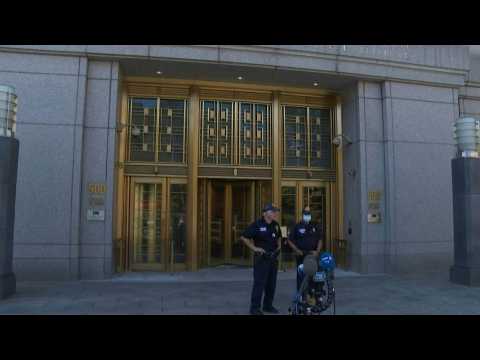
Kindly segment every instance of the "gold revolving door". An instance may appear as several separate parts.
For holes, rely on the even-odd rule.
[[[157,271],[178,271],[185,270],[187,242],[186,233],[186,180],[170,178],[133,178],[132,183],[131,202],[131,213],[132,225],[130,229],[129,266],[130,270],[146,271],[150,270]]]

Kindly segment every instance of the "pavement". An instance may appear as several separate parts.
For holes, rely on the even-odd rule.
[[[250,293],[252,284],[252,268],[223,267],[204,269],[197,272],[171,273],[128,273],[117,275],[107,280],[59,282],[18,282],[17,293],[8,299],[0,300],[0,314],[45,315],[96,315],[239,315],[248,314]],[[335,283],[336,293],[336,315],[393,315],[442,314],[463,315],[480,314],[480,288],[474,288],[453,284],[448,281],[448,274],[422,274],[422,276],[393,276],[382,274],[362,275],[337,269]],[[287,314],[287,310],[293,297],[295,284],[295,271],[279,272],[276,295],[274,304],[283,314]],[[332,309],[328,309],[323,315],[332,314]]]

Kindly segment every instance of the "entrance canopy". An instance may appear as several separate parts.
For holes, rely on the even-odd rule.
[[[312,89],[319,88],[336,92],[340,92],[355,82],[354,78],[349,77],[329,75],[317,72],[300,71],[268,67],[231,65],[201,62],[169,61],[143,60],[131,59],[122,59],[120,65],[124,76],[130,77],[152,77],[160,79],[203,80],[225,82],[237,82],[240,84],[258,84],[285,87],[311,88]]]

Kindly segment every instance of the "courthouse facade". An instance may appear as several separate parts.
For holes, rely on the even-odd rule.
[[[480,115],[480,57],[475,46],[345,45],[181,45],[0,45],[0,84],[14,86],[18,95],[17,132],[20,148],[14,240],[14,267],[18,280],[102,279],[125,271],[191,271],[223,264],[250,265],[252,254],[239,242],[239,235],[249,222],[261,215],[262,204],[272,202],[281,208],[280,218],[284,233],[299,219],[302,207],[308,204],[325,234],[324,249],[334,253],[342,267],[362,273],[391,273],[433,270],[447,272],[453,261],[453,234],[451,160],[455,155],[452,125],[459,116]],[[281,260],[288,265],[291,259],[286,252]]]

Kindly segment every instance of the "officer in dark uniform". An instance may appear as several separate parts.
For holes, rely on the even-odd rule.
[[[273,305],[277,277],[278,263],[277,256],[281,246],[281,232],[280,227],[276,219],[279,209],[271,204],[267,204],[263,210],[263,217],[252,223],[241,235],[241,239],[254,253],[254,282],[251,297],[250,315],[264,315],[260,308],[263,293],[266,292],[263,301],[263,312],[278,313],[278,311]]]
[[[303,261],[306,255],[311,254],[318,256],[322,248],[323,233],[317,224],[311,222],[311,213],[309,207],[305,207],[302,213],[302,221],[295,225],[289,234],[288,243],[296,255],[297,268]],[[301,282],[301,279],[297,271],[297,290],[299,290]]]

